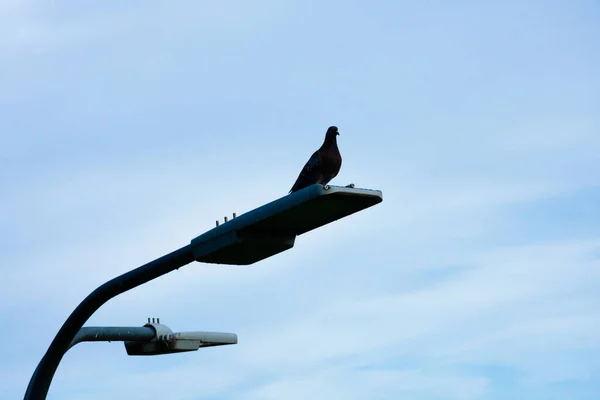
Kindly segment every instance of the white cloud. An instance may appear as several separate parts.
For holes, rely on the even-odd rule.
[[[88,11],[80,9],[61,9],[65,5],[43,3],[31,1],[5,1],[0,4],[0,49],[19,54],[35,54],[51,52],[99,40],[114,39],[115,34],[121,35],[117,40],[125,40],[133,31],[148,29],[159,41],[172,35],[172,30],[207,31],[220,34],[258,28],[261,23],[277,18],[290,5],[276,0],[249,3],[237,0],[229,0],[221,2],[202,1],[144,2],[137,6],[133,4],[106,4],[103,8],[93,7]]]
[[[400,396],[406,396],[412,399],[438,398],[451,399],[474,399],[481,398],[487,391],[487,384],[486,379],[442,374],[438,372],[399,370],[349,370],[341,368],[333,368],[329,370],[308,373],[298,378],[284,378],[278,381],[270,383],[235,397],[241,399],[279,399],[283,397],[290,399],[322,398],[331,399],[364,399],[368,398],[385,399],[394,399]]]
[[[597,251],[600,241],[565,243],[512,248],[482,255],[469,270],[420,290],[377,296],[362,297],[360,290],[352,294],[333,291],[328,302],[314,309],[302,317],[294,317],[277,325],[258,327],[254,334],[244,338],[254,344],[241,349],[244,366],[251,370],[261,369],[268,370],[276,366],[283,371],[282,376],[309,369],[320,371],[343,360],[376,365],[394,360],[410,360],[424,365],[457,368],[480,364],[499,364],[527,370],[531,374],[545,377],[546,381],[584,379],[595,363],[587,359],[575,369],[560,361],[575,349],[600,350],[600,309],[597,305],[599,263],[597,259],[590,259],[590,252]],[[442,373],[438,382],[431,382],[430,386],[441,385],[448,376]],[[343,384],[361,386],[353,378]],[[552,374],[545,374],[548,365],[553,364]],[[402,392],[406,386],[398,385],[398,393]],[[447,398],[462,398],[457,393]],[[482,394],[475,390],[474,399]]]

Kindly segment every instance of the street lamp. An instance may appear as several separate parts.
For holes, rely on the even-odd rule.
[[[346,187],[326,186],[315,184],[269,203],[228,221],[197,237],[191,241],[191,248],[196,261],[209,263],[243,265],[251,264],[293,247],[297,236],[382,202],[382,191],[354,188],[353,184]]]
[[[245,265],[251,264],[293,247],[297,236],[382,202],[382,192],[377,190],[359,189],[351,185],[346,187],[332,186],[323,186],[315,184],[293,193],[232,219],[193,239],[190,244],[106,282],[91,293],[80,303],[63,324],[31,377],[24,400],[41,400],[45,399],[57,367],[72,341],[85,322],[107,301],[122,293],[188,264],[193,261],[222,264]]]
[[[79,343],[84,342],[109,341],[123,341],[128,355],[132,356],[151,355],[158,355],[192,351],[196,351],[200,348],[225,345],[237,344],[238,338],[235,333],[211,332],[198,331],[190,332],[173,332],[169,327],[160,323],[160,319],[148,318],[148,323],[141,327],[82,327],[69,345],[69,349]]]

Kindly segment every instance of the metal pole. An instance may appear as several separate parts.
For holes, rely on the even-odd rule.
[[[150,341],[155,338],[156,334],[154,328],[150,327],[82,327],[69,345],[69,349],[77,344],[81,342],[102,341]]]
[[[81,302],[64,323],[41,360],[31,378],[24,399],[29,400],[45,400],[47,395],[52,379],[61,360],[73,340],[83,325],[104,303],[120,294],[190,263],[195,260],[189,244],[184,247],[113,279],[100,286],[90,294]]]

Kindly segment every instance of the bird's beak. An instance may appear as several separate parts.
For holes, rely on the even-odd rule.
[[[336,135],[340,135],[339,131],[336,131]]]

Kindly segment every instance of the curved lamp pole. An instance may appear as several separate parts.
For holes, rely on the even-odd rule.
[[[193,239],[190,244],[113,279],[100,286],[85,298],[70,315],[58,332],[33,374],[24,397],[25,400],[42,400],[46,398],[52,379],[61,360],[70,344],[84,324],[104,303],[122,293],[195,261],[222,264],[245,265],[251,264],[293,247],[297,236],[334,221],[382,202],[382,192],[377,190],[357,189],[352,184],[346,187],[326,186],[315,184],[274,201],[228,221]]]
[[[70,344],[89,317],[110,299],[124,292],[136,287],[194,261],[190,246],[188,245],[113,279],[100,286],[85,298],[70,315],[61,327],[35,371],[30,381],[24,399],[29,400],[40,400],[45,399],[55,372],[62,358],[68,349]]]

